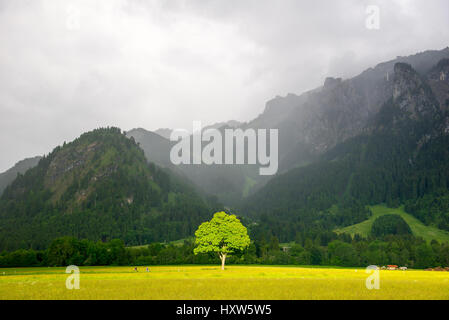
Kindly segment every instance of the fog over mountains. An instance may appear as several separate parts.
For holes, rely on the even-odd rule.
[[[203,128],[217,128],[222,130],[226,128],[257,129],[262,128],[279,130],[279,174],[293,168],[303,166],[315,161],[318,157],[338,144],[365,131],[368,122],[393,95],[394,67],[397,62],[410,64],[417,72],[428,78],[429,83],[442,108],[446,108],[447,90],[447,81],[440,81],[441,72],[445,70],[444,59],[449,57],[449,47],[441,50],[432,50],[383,62],[362,72],[354,78],[346,79],[327,77],[322,86],[298,95],[291,93],[284,97],[278,96],[266,103],[265,110],[251,121],[243,123],[233,120],[220,122]],[[266,183],[271,177],[259,176],[256,165],[187,165],[175,166],[170,162],[169,153],[174,143],[168,140],[172,129],[160,129],[153,132],[140,128],[126,131],[127,137],[133,137],[144,151],[148,161],[176,171],[185,176],[206,192],[216,196],[227,205],[234,205]],[[0,175],[0,185],[5,186],[12,182],[11,173]],[[34,161],[30,165],[9,170],[14,173],[23,173],[38,162]]]
[[[191,236],[196,226],[214,210],[231,210],[254,222],[251,231],[255,236],[275,235],[280,241],[291,241],[300,234],[314,233],[328,235],[334,230],[362,222],[371,216],[366,206],[383,203],[392,206],[402,205],[425,225],[441,229],[444,234],[449,230],[448,194],[449,184],[449,47],[441,50],[431,50],[381,63],[350,79],[327,77],[322,86],[298,95],[279,96],[267,102],[264,112],[249,122],[224,121],[208,126],[222,131],[228,129],[279,129],[279,172],[274,176],[259,176],[259,165],[184,164],[177,166],[171,163],[169,153],[175,142],[166,138],[172,129],[163,129],[153,132],[139,127],[123,132],[114,126],[85,133],[73,141],[56,147],[47,156],[25,160],[0,176],[0,184],[4,189],[0,199],[0,249],[45,248],[54,237],[67,235],[95,240],[123,239],[126,244],[137,245],[154,241],[169,241]],[[426,214],[429,203],[436,207]]]
[[[393,83],[395,74],[394,67],[399,62],[409,64],[421,74],[426,75],[433,70],[429,75],[429,82],[443,109],[446,108],[447,90],[445,81],[439,81],[440,69],[437,70],[437,64],[444,59],[449,57],[449,47],[442,50],[428,51],[405,57],[399,57],[393,60],[381,63],[351,79],[327,78],[323,86],[299,95],[289,94],[284,97],[277,97],[267,102],[264,112],[253,120],[242,124],[232,122],[233,126],[228,123],[217,124],[212,127],[231,128],[271,128],[279,130],[279,173],[313,162],[317,157],[340,143],[365,131],[369,121],[393,95],[394,88]],[[183,172],[199,186],[218,196],[222,201],[234,203],[258,188],[270,178],[258,176],[255,166],[248,165],[236,166],[190,166],[180,166]],[[168,154],[170,142],[155,137],[153,133],[139,129],[127,131],[128,136],[133,136],[145,151],[148,159],[164,166],[170,166]],[[166,156],[161,158],[161,153]]]
[[[85,1],[60,0],[53,3],[45,0],[19,1],[0,1],[0,36],[2,43],[0,58],[0,138],[0,172],[5,171],[22,159],[47,153],[55,146],[75,139],[81,133],[101,127],[113,126],[128,130],[141,127],[154,132],[159,128],[190,128],[192,121],[198,120],[207,125],[234,120],[247,123],[264,110],[264,103],[277,95],[298,94],[321,86],[327,77],[349,79],[380,62],[422,51],[445,48],[449,37],[448,2],[444,0],[425,1],[377,0],[372,3],[356,0],[340,2],[321,0],[311,2],[290,0],[280,2],[240,1],[211,1],[206,4],[181,0],[167,1],[151,0],[147,1],[131,0]],[[372,31],[366,27],[367,5],[378,5],[380,10],[380,28]]]

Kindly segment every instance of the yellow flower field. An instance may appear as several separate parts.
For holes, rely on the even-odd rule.
[[[228,266],[225,271],[221,271],[219,266],[158,266],[150,268],[150,272],[146,272],[146,267],[138,267],[138,273],[131,267],[80,267],[80,290],[70,290],[66,288],[66,280],[69,275],[65,273],[65,268],[26,268],[0,269],[0,299],[144,299],[293,299],[449,299],[449,272],[415,271],[394,271],[380,270],[380,289],[367,290],[365,282],[369,274],[365,273],[365,269],[347,269],[257,266]]]

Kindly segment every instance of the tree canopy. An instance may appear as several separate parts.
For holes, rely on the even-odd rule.
[[[218,253],[222,262],[222,269],[224,270],[225,259],[228,254],[243,250],[250,245],[250,239],[246,229],[235,215],[229,215],[224,212],[217,212],[210,221],[202,223],[195,233],[196,239],[195,243],[197,247],[193,250],[195,254],[202,253],[214,252]]]
[[[394,214],[387,214],[377,218],[373,223],[371,230],[372,235],[378,237],[391,234],[395,235],[412,234],[412,232],[409,226],[400,215]]]

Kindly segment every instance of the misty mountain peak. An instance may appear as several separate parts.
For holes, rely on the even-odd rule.
[[[326,90],[326,89],[330,89],[334,88],[342,82],[342,79],[340,78],[327,77],[325,80],[323,88]]]
[[[432,114],[438,110],[438,104],[427,82],[413,69],[411,65],[404,63],[396,63],[394,67],[393,101],[398,105],[401,110],[410,113],[412,118],[416,118]]]
[[[278,95],[274,98],[270,100],[267,102],[265,107],[264,114],[275,114],[281,112],[285,112],[293,108],[292,103],[294,104],[298,101],[298,96],[294,94],[290,93],[287,96],[283,97]]]
[[[166,128],[160,128],[153,132],[155,133],[166,139],[170,140],[170,136],[172,131],[172,129]]]

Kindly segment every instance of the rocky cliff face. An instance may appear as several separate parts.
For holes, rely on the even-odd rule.
[[[309,221],[318,221],[320,212],[336,204],[340,205],[350,197],[364,204],[381,203],[398,204],[427,195],[434,195],[438,192],[446,192],[449,185],[449,134],[448,125],[449,113],[443,111],[428,81],[444,82],[446,60],[442,60],[428,73],[421,74],[408,63],[398,62],[393,66],[393,70],[377,87],[373,86],[374,91],[370,96],[372,100],[385,101],[378,107],[367,104],[368,99],[363,94],[361,82],[352,80],[342,81],[327,80],[325,86],[302,106],[301,110],[307,109],[307,103],[313,101],[317,110],[301,124],[313,123],[315,126],[304,132],[310,136],[310,145],[316,146],[320,136],[311,136],[312,132],[321,133],[323,137],[334,129],[335,137],[328,136],[327,142],[337,141],[338,134],[347,133],[356,135],[330,149],[330,144],[321,151],[320,161],[298,168],[292,169],[275,177],[243,203],[240,209],[251,214],[272,216],[277,223],[282,220],[286,221],[285,225],[289,226],[297,221],[308,219],[309,214],[313,217]],[[329,116],[332,106],[338,110],[334,116]],[[354,123],[345,122],[348,116],[353,117]],[[344,118],[338,118],[340,113],[346,114]],[[366,102],[357,108],[357,103]],[[344,134],[339,137],[344,140]]]
[[[437,85],[424,85],[421,77],[429,72],[440,60],[449,58],[449,48],[438,51],[428,51],[407,57],[400,57],[380,64],[363,72],[354,78],[344,80],[337,78],[327,78],[322,87],[298,96],[290,94],[286,97],[278,97],[268,102],[264,113],[254,120],[248,123],[246,127],[279,128],[279,146],[280,170],[284,171],[296,166],[312,161],[314,157],[321,154],[340,143],[363,132],[371,118],[378,113],[381,107],[393,96],[397,102],[410,109],[414,115],[423,115],[435,107],[435,101],[419,100],[427,96],[413,91],[413,87],[422,90],[432,90]],[[438,83],[438,99],[444,104],[447,98],[444,83]],[[445,63],[441,63],[440,67],[434,73],[439,80],[441,73],[446,74]],[[414,70],[411,78],[406,77],[412,75],[404,65],[409,64]]]
[[[401,111],[408,113],[412,119],[416,119],[428,116],[432,116],[434,113],[439,112],[439,105],[426,81],[409,65],[404,63],[397,63],[394,68],[393,97],[393,102],[399,107]]]
[[[248,123],[228,123],[229,127],[275,129],[279,130],[279,174],[295,167],[302,166],[315,161],[318,157],[338,144],[369,130],[370,122],[385,104],[394,97],[395,101],[414,116],[430,114],[449,100],[449,71],[444,59],[449,59],[449,48],[438,51],[428,51],[405,57],[401,57],[379,64],[373,68],[369,68],[356,77],[349,79],[334,78],[330,77],[326,78],[322,86],[299,95],[290,93],[284,97],[278,96],[267,102],[263,113]],[[212,166],[198,165],[179,168],[183,172],[195,183],[204,187],[209,192],[216,195],[227,204],[231,203],[229,195],[224,196],[231,191],[233,200],[252,192],[268,181],[272,177],[261,177],[251,171],[250,166]],[[133,131],[131,135],[138,141],[149,159],[157,162],[156,156],[161,149],[159,143],[149,136],[142,136]],[[428,95],[433,90],[439,103],[434,101],[433,95]],[[443,77],[447,76],[443,82],[440,78],[443,71]],[[449,119],[446,126],[449,133]],[[425,80],[428,73],[429,80]],[[167,140],[164,145],[168,145]]]
[[[427,76],[429,84],[437,99],[440,105],[440,108],[445,111],[449,111],[449,59],[447,58],[441,60],[435,67],[431,69]]]

